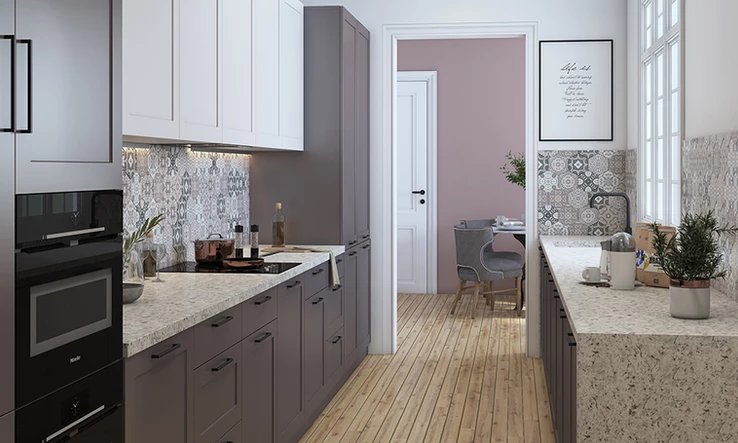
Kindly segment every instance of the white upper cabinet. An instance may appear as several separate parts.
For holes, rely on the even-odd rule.
[[[154,139],[175,140],[179,139],[179,68],[179,0],[163,1],[139,0],[123,0],[123,127],[124,139],[134,141],[141,139]]]
[[[149,142],[226,144],[266,149],[303,150],[303,4],[298,0],[178,0],[151,2],[147,0],[124,0],[126,9],[124,20],[124,136],[128,141]]]
[[[296,0],[283,0],[281,4],[280,19],[280,110],[280,134],[282,138],[282,145],[285,149],[302,151],[304,147],[304,138],[303,134],[304,124],[304,66],[303,55],[304,51],[303,4]]]

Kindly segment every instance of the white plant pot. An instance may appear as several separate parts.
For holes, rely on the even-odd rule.
[[[672,280],[672,286],[670,286],[670,315],[676,318],[691,319],[705,319],[709,317],[710,313],[710,289],[708,280],[706,287],[692,287],[677,285]],[[688,285],[697,282],[687,282]]]

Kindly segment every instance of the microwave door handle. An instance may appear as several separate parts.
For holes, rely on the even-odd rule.
[[[48,234],[43,236],[43,239],[46,240],[56,239],[68,237],[88,234],[104,232],[107,229],[104,227],[97,227],[99,228],[94,228],[82,230],[69,231],[60,233]]]
[[[43,443],[49,442],[59,436],[72,429],[105,409],[105,405],[102,405],[79,419],[73,422],[52,434],[45,438],[42,442]]]

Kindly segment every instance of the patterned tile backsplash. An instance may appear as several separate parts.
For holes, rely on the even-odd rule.
[[[632,222],[634,225],[638,217],[638,153],[637,149],[629,149],[625,151],[625,172],[624,176],[625,186],[625,191],[631,200],[631,214],[633,219]]]
[[[683,212],[703,213],[714,209],[720,224],[738,224],[738,132],[734,132],[689,140],[684,142],[682,152]],[[713,285],[738,301],[738,237],[725,236],[719,240],[728,274],[725,280],[716,280]]]
[[[538,193],[538,211],[539,233],[549,235],[608,235],[623,230],[625,223],[625,201],[621,198],[600,198],[595,203],[595,208],[589,208],[590,197],[596,192],[625,192],[625,151],[578,150],[558,151],[540,151],[538,157],[539,188]]]
[[[123,148],[124,227],[128,233],[134,230],[146,219],[162,213],[167,218],[154,232],[154,242],[165,244],[167,255],[162,261],[162,267],[184,261],[194,261],[194,240],[205,238],[212,233],[220,233],[225,237],[233,237],[234,226],[240,222],[243,226],[249,226],[249,169],[250,155],[194,152],[187,148],[178,146],[152,146],[148,148]]]

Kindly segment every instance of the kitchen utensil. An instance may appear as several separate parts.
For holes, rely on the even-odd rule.
[[[601,242],[601,250],[600,267],[601,279],[608,279],[609,277],[610,240],[605,240]]]
[[[585,281],[590,282],[600,282],[601,278],[600,267],[586,267],[582,273],[582,277]]]
[[[635,286],[636,264],[636,256],[635,241],[633,236],[624,232],[621,232],[614,235],[610,240],[610,257],[609,264],[611,288],[618,290],[633,290]]]
[[[214,263],[221,262],[225,258],[231,257],[234,253],[235,240],[231,239],[224,239],[221,234],[216,233],[214,234],[210,234],[207,239],[194,241],[195,251],[195,258],[198,263]],[[212,239],[217,235],[218,239]]]
[[[231,269],[237,269],[258,268],[264,264],[264,258],[258,258],[254,259],[250,258],[225,258],[222,262],[224,268]]]

